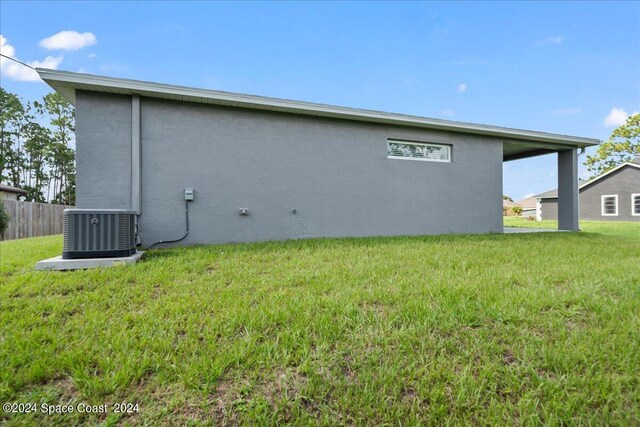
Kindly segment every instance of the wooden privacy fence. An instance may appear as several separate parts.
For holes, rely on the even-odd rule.
[[[73,206],[39,203],[0,199],[0,203],[4,203],[9,217],[9,224],[4,236],[4,240],[16,239],[57,234],[63,234],[63,211],[68,208],[72,208]]]

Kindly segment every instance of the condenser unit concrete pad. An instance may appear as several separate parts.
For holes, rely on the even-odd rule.
[[[145,251],[139,251],[129,257],[105,258],[69,259],[63,259],[59,256],[36,262],[35,270],[68,270],[89,269],[101,267],[113,267],[133,264],[143,257]]]

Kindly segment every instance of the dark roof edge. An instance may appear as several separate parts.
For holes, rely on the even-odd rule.
[[[142,96],[181,100],[191,102],[209,103],[244,108],[259,109],[291,113],[329,117],[351,120],[384,123],[407,126],[421,127],[528,141],[563,145],[569,147],[585,147],[600,144],[598,139],[478,124],[361,109],[267,97],[242,94],[133,80],[47,69],[37,68],[40,77],[53,88],[67,98],[70,102],[75,103],[75,89],[110,92],[126,94],[138,94]]]
[[[22,194],[28,194],[28,191],[18,188],[10,186],[4,184],[0,184],[0,191],[13,193]]]

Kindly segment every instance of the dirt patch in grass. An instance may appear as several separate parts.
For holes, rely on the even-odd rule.
[[[122,401],[139,403],[139,411],[123,415],[118,421],[126,425],[151,425],[158,426],[191,425],[195,422],[211,421],[213,414],[213,403],[208,401],[202,392],[178,384],[166,385],[159,385],[152,381],[141,381]]]
[[[402,400],[407,402],[411,404],[412,403],[418,399],[418,395],[416,391],[413,387],[406,387],[404,388],[403,388],[400,395]]]
[[[384,303],[379,301],[363,301],[358,304],[363,311],[367,311],[377,316],[386,316],[390,308],[389,304]]]
[[[510,349],[507,349],[503,351],[502,359],[504,364],[508,366],[515,364],[517,361],[517,359],[514,354]]]
[[[243,413],[254,406],[265,403],[274,411],[284,409],[286,419],[288,403],[298,401],[311,413],[320,414],[317,404],[307,397],[303,396],[302,392],[308,381],[307,376],[296,369],[287,367],[274,370],[267,374],[257,378],[224,378],[219,380],[215,391],[209,398],[211,405],[213,418],[218,425],[237,425],[241,423]]]
[[[356,371],[353,366],[354,362],[353,357],[348,353],[344,358],[342,366],[342,373],[347,382],[352,383],[356,381],[357,375]]]
[[[60,402],[65,402],[77,400],[81,397],[80,392],[78,388],[71,378],[67,377],[60,377],[51,379],[42,384],[43,388],[51,390],[52,393],[55,394]],[[27,387],[26,391],[29,392],[40,388],[39,384]]]

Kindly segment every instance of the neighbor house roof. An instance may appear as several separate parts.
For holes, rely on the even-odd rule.
[[[100,92],[128,95],[136,94],[141,96],[188,102],[203,103],[227,106],[342,119],[426,128],[490,136],[502,138],[506,141],[515,141],[537,143],[537,150],[547,147],[551,149],[593,146],[601,142],[597,139],[485,125],[360,109],[242,94],[133,80],[38,68],[37,71],[42,79],[74,105],[77,90]]]
[[[536,207],[537,201],[536,197],[529,197],[515,202],[517,203],[525,209],[535,209]]]
[[[29,193],[25,190],[19,188],[8,186],[9,185],[0,184],[0,192],[4,192],[22,194],[27,194]]]
[[[631,167],[635,168],[640,169],[640,156],[628,162],[626,162],[596,177],[588,180],[579,185],[579,190],[580,190],[600,180],[621,169],[625,167]],[[541,193],[533,197],[538,199],[553,198],[557,198],[557,189],[556,189]]]

